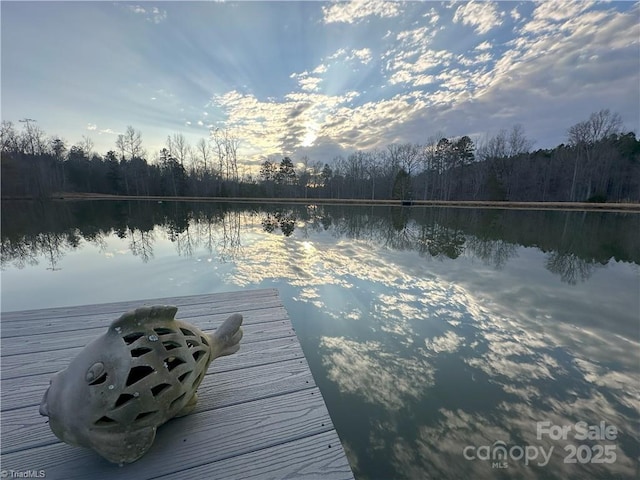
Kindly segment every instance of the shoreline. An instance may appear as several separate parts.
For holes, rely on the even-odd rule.
[[[398,206],[411,207],[415,206],[469,208],[509,209],[532,210],[564,210],[597,211],[640,213],[640,203],[599,203],[577,202],[538,202],[496,201],[416,200],[390,200],[316,198],[282,198],[260,197],[208,197],[186,196],[128,196],[104,194],[78,193],[58,193],[49,198],[53,201],[103,200],[166,201],[232,203],[269,203],[292,204],[322,204],[345,205]],[[39,199],[24,197],[2,197],[3,201],[22,200],[33,201]]]

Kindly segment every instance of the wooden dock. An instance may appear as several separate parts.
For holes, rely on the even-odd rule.
[[[1,372],[0,387],[1,467],[3,476],[17,478],[18,472],[44,473],[47,479],[176,479],[180,478],[241,479],[352,479],[353,475],[321,394],[314,381],[300,345],[276,289],[263,289],[229,293],[158,299],[75,307],[4,313],[1,318]],[[177,318],[192,323],[205,331],[213,330],[231,313],[238,312],[244,315],[244,335],[239,353],[214,360],[198,391],[199,403],[192,414],[172,420],[159,428],[154,444],[144,457],[121,468],[104,460],[91,450],[70,446],[59,441],[50,430],[46,418],[39,415],[39,405],[53,373],[66,367],[70,360],[92,339],[104,333],[111,322],[126,311],[144,305],[169,304],[179,306]]]

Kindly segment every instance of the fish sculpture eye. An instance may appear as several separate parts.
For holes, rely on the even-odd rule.
[[[107,378],[107,373],[105,370],[104,364],[101,362],[97,362],[92,365],[87,371],[85,377],[85,381],[90,385],[95,385],[100,384],[105,382]]]

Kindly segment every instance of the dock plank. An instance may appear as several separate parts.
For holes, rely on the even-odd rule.
[[[319,390],[314,380],[291,323],[275,289],[145,300],[2,314],[2,355],[0,387],[2,413],[0,417],[2,438],[0,449],[3,471],[43,470],[48,478],[137,479],[168,478],[305,478],[353,479],[353,475]],[[177,318],[196,324],[204,331],[213,331],[230,313],[243,313],[245,335],[238,353],[214,361],[199,389],[199,402],[193,413],[185,417],[174,419],[159,428],[156,440],[148,453],[135,463],[120,468],[104,460],[92,451],[67,445],[57,440],[37,410],[51,374],[63,368],[90,340],[103,333],[108,325],[123,312],[145,304],[173,304],[179,307]]]
[[[184,472],[185,477],[197,479],[225,479],[262,480],[268,479],[277,480],[287,479],[304,480],[344,480],[353,479],[353,475],[346,457],[339,448],[334,448],[341,443],[335,431],[331,431],[239,456],[189,469]],[[173,474],[156,478],[159,480],[167,480],[174,479]],[[275,457],[278,461],[274,462]]]
[[[255,306],[260,305],[263,298],[269,298],[278,297],[278,291],[274,288],[249,290],[211,294],[158,298],[138,300],[92,305],[87,305],[31,310],[2,312],[2,322],[21,321],[42,318],[65,318],[106,313],[121,313],[141,305],[148,305],[161,304],[174,305],[179,307],[189,305],[203,304],[216,305],[235,304],[239,302],[247,302]]]
[[[3,313],[2,320],[3,325],[8,326],[6,336],[3,331],[3,338],[31,335],[35,332],[39,334],[46,334],[56,332],[67,332],[101,327],[106,328],[124,312],[146,305],[156,305],[161,303],[139,302],[128,309],[96,314],[88,314],[65,317],[52,317],[46,316],[35,318],[15,320],[7,320]],[[208,322],[215,325],[231,313],[242,312],[249,318],[251,313],[259,313],[266,309],[282,307],[281,301],[277,297],[257,298],[260,304],[256,305],[254,299],[241,302],[226,303],[222,305],[198,304],[180,306],[176,318],[187,321],[191,321],[195,323]]]
[[[80,330],[70,333],[69,331],[32,334],[5,338],[3,334],[1,344],[2,356],[6,357],[14,355],[20,355],[26,352],[35,353],[62,349],[72,347],[84,346],[94,339],[106,332],[109,325],[109,322],[103,326]],[[290,330],[291,326],[287,319],[286,312],[281,308],[275,308],[254,313],[245,314],[247,318],[243,323],[243,328],[248,340],[257,338],[261,339],[271,337],[282,336],[282,331]],[[182,319],[196,326],[205,332],[211,332],[227,318],[227,314],[203,318],[199,322],[189,317],[182,317]],[[268,325],[269,322],[279,322],[279,325]]]
[[[219,460],[226,459],[313,435],[334,430],[318,388],[302,391],[198,413],[175,419],[160,428],[153,445],[143,458],[122,468],[98,457],[94,452],[60,443],[33,448],[3,455],[3,470],[43,470],[52,478],[105,480],[121,478],[147,479],[163,475],[175,474],[182,470]]]

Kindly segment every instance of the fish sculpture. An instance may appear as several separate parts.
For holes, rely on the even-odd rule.
[[[40,405],[40,414],[49,417],[50,428],[59,439],[69,444],[91,448],[107,460],[121,465],[135,461],[144,455],[153,443],[157,428],[172,418],[186,415],[194,409],[197,401],[196,391],[204,377],[209,365],[215,358],[236,353],[242,335],[242,315],[233,313],[212,335],[207,335],[194,326],[175,319],[177,306],[152,306],[139,308],[124,314],[110,325],[106,333],[89,343],[71,362],[66,369],[54,374]]]

